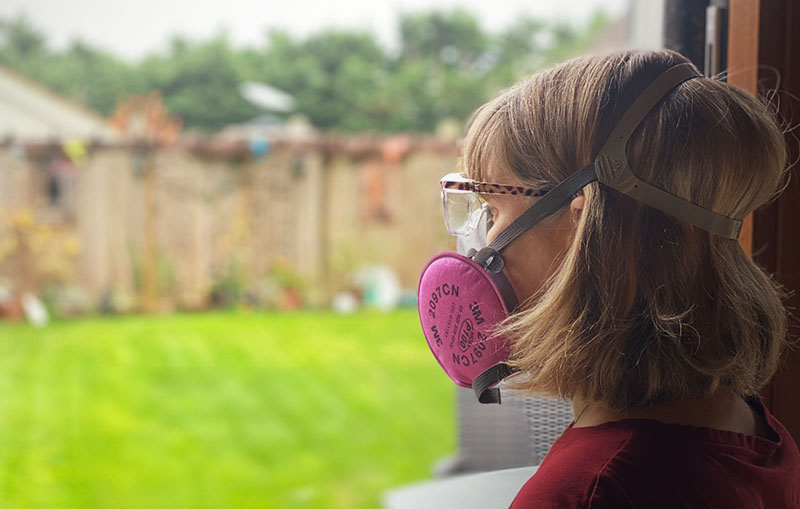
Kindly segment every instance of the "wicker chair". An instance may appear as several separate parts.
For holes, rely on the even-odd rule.
[[[442,507],[457,507],[463,509],[507,508],[516,493],[536,469],[556,439],[572,420],[571,404],[563,400],[542,397],[524,396],[504,388],[501,383],[502,405],[483,405],[478,403],[472,390],[457,388],[458,436],[458,452],[452,457],[441,461],[433,468],[436,479],[395,488],[384,493],[383,504],[384,509],[438,509]]]
[[[457,388],[458,436],[458,451],[454,456],[438,462],[434,467],[434,475],[439,478],[453,475],[539,465],[556,439],[570,423],[573,417],[571,404],[563,400],[545,397],[523,395],[507,389],[501,383],[502,405],[484,405],[477,402],[472,389]]]

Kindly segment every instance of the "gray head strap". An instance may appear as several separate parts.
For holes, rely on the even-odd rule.
[[[626,147],[632,133],[660,99],[681,83],[698,76],[687,63],[672,67],[664,72],[645,89],[624,114],[601,149],[594,163],[598,181],[656,209],[717,235],[733,239],[738,238],[742,221],[718,214],[654,186],[638,178],[631,170],[627,162]]]
[[[482,265],[490,265],[495,262],[500,251],[523,233],[543,219],[559,210],[582,188],[595,180],[654,208],[715,234],[732,239],[737,239],[743,221],[718,214],[649,184],[638,178],[631,170],[627,162],[626,149],[629,138],[644,118],[663,97],[683,82],[700,76],[693,71],[689,64],[679,64],[663,72],[642,92],[624,114],[600,150],[594,162],[577,171],[539,199],[495,238],[491,244],[477,253],[473,260]]]

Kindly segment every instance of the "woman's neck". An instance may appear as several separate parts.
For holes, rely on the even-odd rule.
[[[711,396],[699,399],[687,399],[665,405],[621,410],[612,409],[598,402],[578,399],[573,400],[573,410],[576,417],[573,427],[580,428],[631,418],[650,419],[665,423],[696,426],[735,432],[753,436],[764,436],[765,423],[762,418],[740,397],[728,389],[721,389]]]

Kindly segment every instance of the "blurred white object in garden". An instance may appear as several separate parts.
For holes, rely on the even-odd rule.
[[[399,279],[395,271],[390,267],[386,265],[375,265],[361,269],[356,276],[356,283],[362,290],[362,303],[367,308],[372,308],[387,311],[394,309],[398,306],[402,291]]]
[[[47,310],[42,301],[30,293],[25,293],[22,298],[22,306],[27,320],[33,325],[39,327],[45,326],[49,320],[49,316]]]
[[[273,112],[288,112],[294,109],[295,105],[295,101],[292,96],[283,91],[264,83],[252,82],[245,82],[240,87],[240,92],[241,96],[262,110]]]
[[[339,314],[350,314],[358,310],[359,306],[358,298],[349,292],[340,292],[333,297],[332,306],[333,311]]]

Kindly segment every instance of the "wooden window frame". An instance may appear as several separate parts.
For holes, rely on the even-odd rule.
[[[800,115],[791,116],[793,110],[800,111],[796,103],[800,93],[800,6],[792,0],[729,0],[728,82],[756,94],[777,90],[781,117],[795,125],[800,121]],[[800,307],[800,224],[796,218],[800,213],[800,172],[795,164],[790,170],[788,187],[776,201],[757,210],[745,220],[740,238],[743,249],[761,266],[774,276],[791,294],[785,303],[791,312],[797,314]],[[762,395],[766,404],[777,418],[786,426],[796,441],[800,441],[800,348],[794,347],[787,350],[780,369]],[[790,162],[798,160],[800,141],[790,133],[786,134]],[[790,338],[797,342],[800,324],[794,317],[790,322]]]

